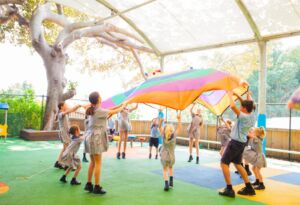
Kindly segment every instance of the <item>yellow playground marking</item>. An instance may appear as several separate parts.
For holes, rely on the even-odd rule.
[[[2,182],[0,182],[0,194],[3,194],[9,191],[9,186]]]
[[[266,189],[262,191],[258,190],[256,191],[256,195],[254,196],[245,196],[239,195],[237,196],[241,197],[271,205],[280,205],[284,204],[293,205],[299,205],[300,203],[300,199],[299,195],[300,191],[300,186],[284,183],[269,179],[266,179],[264,182]],[[245,186],[244,184],[242,184],[234,186],[234,189],[236,192]]]

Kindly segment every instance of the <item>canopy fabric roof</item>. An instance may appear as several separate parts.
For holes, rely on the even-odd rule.
[[[186,52],[226,46],[231,45],[249,43],[262,40],[268,40],[300,34],[300,0],[196,0],[91,0],[51,0],[54,2],[74,8],[89,15],[100,18],[105,21],[112,23],[119,27],[124,28],[138,35],[145,41],[145,45],[153,49],[158,56],[163,56]]]

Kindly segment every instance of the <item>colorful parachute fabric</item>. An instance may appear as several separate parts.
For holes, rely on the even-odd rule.
[[[127,101],[127,103],[146,103],[155,104],[168,107],[177,110],[182,110],[192,103],[196,100],[205,106],[218,116],[229,106],[229,99],[227,98],[226,91],[233,90],[242,95],[248,88],[240,86],[241,79],[226,72],[210,69],[194,69],[173,74],[163,75],[149,79],[142,83],[138,86],[124,93],[120,94],[108,99],[102,103],[102,107],[107,108],[112,108],[121,104],[122,102]]]
[[[300,110],[300,86],[292,95],[288,103],[288,107],[291,109],[296,109]]]

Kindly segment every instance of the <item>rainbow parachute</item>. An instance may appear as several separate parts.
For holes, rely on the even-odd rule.
[[[191,70],[185,71],[173,74],[163,75],[149,79],[140,84],[140,85],[125,92],[112,97],[102,102],[102,108],[112,108],[121,104],[125,101],[128,103],[144,103],[155,104],[168,107],[177,110],[183,110],[192,103],[196,101],[206,107],[212,112],[217,115],[221,115],[229,105],[229,100],[225,91],[232,90],[241,95],[247,91],[248,87],[246,86],[241,86],[241,79],[238,77],[226,72],[213,69],[193,69]]]
[[[292,109],[296,109],[300,110],[300,86],[293,94],[290,99],[288,103],[288,107]]]

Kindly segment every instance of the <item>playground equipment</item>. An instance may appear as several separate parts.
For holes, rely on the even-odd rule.
[[[9,107],[7,103],[0,103],[0,110],[5,110],[5,119],[4,124],[0,124],[0,137],[1,135],[4,139],[4,143],[6,141],[7,133],[8,126],[7,123],[7,115],[8,109]]]

